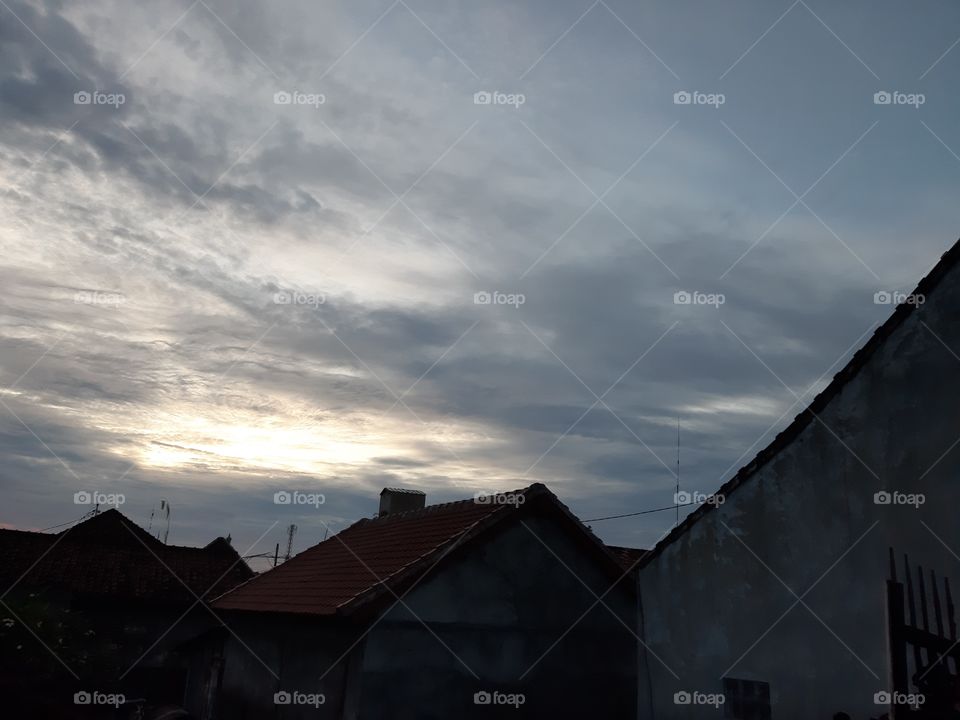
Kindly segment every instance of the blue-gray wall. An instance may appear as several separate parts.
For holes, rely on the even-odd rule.
[[[727,498],[721,507],[703,517],[640,572],[646,635],[652,651],[641,671],[641,690],[653,686],[641,701],[641,717],[670,718],[722,717],[723,712],[673,703],[675,691],[720,693],[722,675],[770,682],[775,720],[828,718],[841,709],[856,719],[880,716],[886,709],[874,704],[874,694],[889,687],[885,631],[885,581],[888,576],[888,546],[910,554],[911,560],[960,581],[960,526],[957,522],[960,489],[960,358],[960,290],[955,269],[874,355],[871,360],[800,436]],[[881,489],[926,494],[922,507],[875,505],[874,494]],[[834,358],[823,358],[825,369]]]

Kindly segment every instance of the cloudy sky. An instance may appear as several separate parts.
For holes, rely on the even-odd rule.
[[[543,481],[583,519],[626,513],[673,504],[677,421],[682,425],[681,487],[711,492],[782,430],[893,309],[874,293],[908,291],[960,234],[956,190],[960,174],[960,7],[949,1],[908,2],[713,2],[361,0],[345,3],[196,0],[67,3],[0,0],[0,525],[40,529],[75,519],[90,508],[73,503],[76,491],[124,494],[124,512],[145,525],[162,498],[172,503],[170,542],[192,545],[231,532],[240,551],[266,552],[297,522],[299,549],[373,511],[383,486],[417,487],[437,502]],[[675,519],[672,511],[592,524],[607,542],[649,547]],[[286,489],[325,494],[321,508],[275,506],[273,493]]]

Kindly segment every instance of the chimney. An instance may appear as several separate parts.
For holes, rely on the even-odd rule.
[[[387,515],[422,509],[425,505],[425,493],[418,490],[399,488],[384,488],[380,494],[380,503],[378,517],[383,517]]]

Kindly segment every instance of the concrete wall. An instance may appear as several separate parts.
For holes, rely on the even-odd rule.
[[[886,709],[873,704],[874,694],[888,687],[885,635],[885,581],[888,576],[888,545],[917,562],[960,581],[960,536],[960,447],[951,447],[960,437],[960,358],[960,278],[955,270],[887,341],[856,377],[800,437],[671,545],[640,573],[646,634],[652,651],[641,671],[642,700],[640,717],[671,718],[723,717],[723,711],[673,704],[675,691],[720,692],[722,676],[769,681],[775,720],[830,718],[835,711],[847,711],[855,720],[880,716]],[[874,494],[882,489],[926,494],[926,503],[919,508],[874,504]]]
[[[271,718],[286,720],[340,718],[344,716],[346,670],[350,661],[349,655],[344,655],[359,635],[359,630],[307,618],[299,619],[280,616],[247,616],[235,615],[226,619],[233,634],[228,634],[223,646],[223,674],[216,709],[217,720],[256,720]],[[274,695],[282,691],[310,695],[323,694],[325,702],[318,706],[303,704],[276,705]],[[194,679],[203,669],[197,666],[191,675]]]
[[[367,638],[363,661],[361,719],[385,719],[571,717],[634,718],[636,710],[636,613],[632,596],[621,587],[609,592],[602,601],[621,617],[622,623],[600,604],[588,611],[597,600],[580,580],[600,596],[613,584],[591,556],[551,519],[533,518],[512,525],[456,563],[418,586],[387,614]],[[475,705],[474,694],[481,691],[524,694],[526,701],[519,707]]]

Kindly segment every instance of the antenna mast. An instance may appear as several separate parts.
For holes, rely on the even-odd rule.
[[[165,517],[166,523],[165,529],[162,530],[158,528],[157,539],[160,540],[162,534],[162,543],[167,544],[170,528],[170,514],[171,510],[169,501],[165,499],[161,499],[160,508],[160,513]],[[154,515],[154,511],[151,512],[150,526],[152,529],[152,523]]]
[[[286,551],[284,558],[284,562],[285,561],[289,560],[292,554],[292,548],[294,537],[296,533],[297,529],[297,524],[291,524],[288,528],[288,539]]]
[[[676,507],[676,527],[679,523],[680,478],[680,420],[678,416],[677,423],[677,460],[676,483],[675,503]]]

